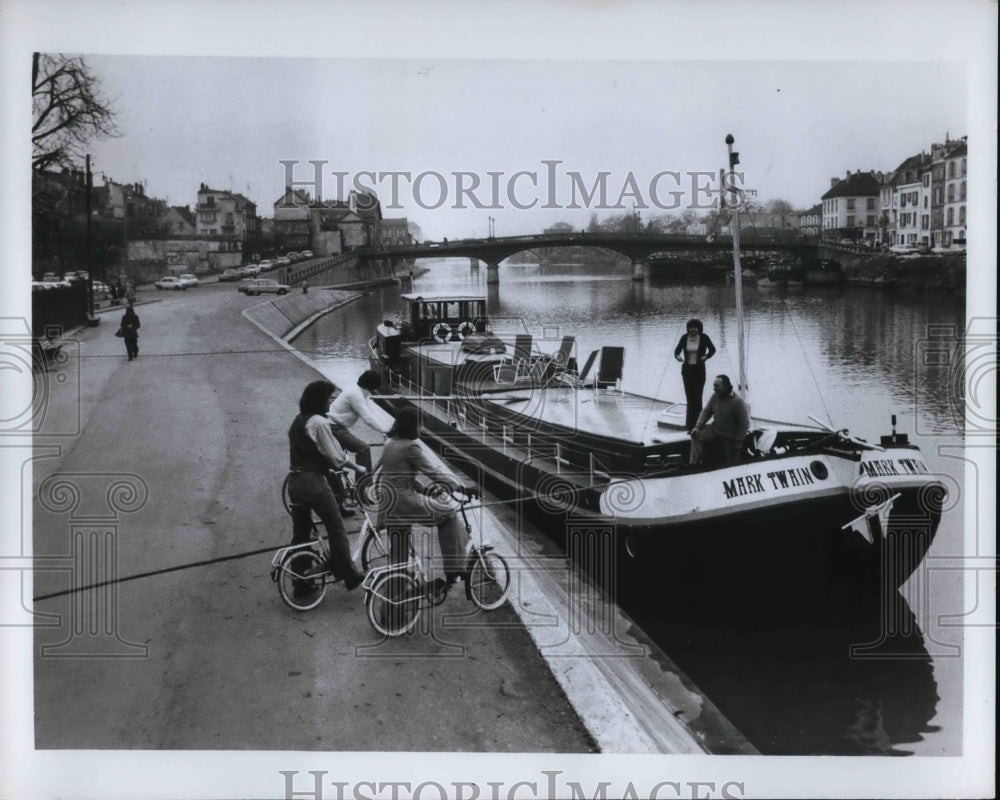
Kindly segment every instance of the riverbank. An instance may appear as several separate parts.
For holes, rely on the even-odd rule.
[[[514,603],[488,616],[474,613],[457,592],[413,636],[383,642],[367,623],[360,594],[333,587],[321,607],[301,615],[282,605],[269,575],[270,554],[290,538],[289,521],[278,499],[287,448],[285,433],[303,385],[318,375],[302,358],[291,358],[281,333],[266,332],[245,320],[262,314],[281,331],[317,309],[301,295],[260,302],[221,285],[162,294],[141,309],[140,358],[129,362],[110,325],[77,330],[68,357],[49,373],[46,413],[34,439],[34,609],[62,623],[35,629],[35,647],[53,657],[35,659],[33,720],[36,747],[84,749],[508,752],[746,752],[746,746],[704,698],[653,648],[639,648],[632,659],[604,657],[605,636],[579,638],[568,628],[570,613],[554,592],[531,587],[536,564],[528,560]],[[80,516],[103,519],[104,537],[78,537]],[[524,625],[515,603],[543,616],[544,624]],[[621,637],[631,623],[621,616],[614,632]],[[352,294],[335,288],[330,295],[349,303]],[[111,618],[113,629],[91,622]]]
[[[890,254],[859,256],[837,253],[834,259],[841,264],[845,280],[850,284],[871,286],[877,288],[891,288],[916,294],[931,293],[952,294],[965,292],[967,279],[965,255],[915,255],[901,256]]]

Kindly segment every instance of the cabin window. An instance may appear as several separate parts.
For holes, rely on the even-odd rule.
[[[461,304],[457,301],[451,301],[444,304],[445,308],[445,313],[443,318],[456,320],[460,318]]]

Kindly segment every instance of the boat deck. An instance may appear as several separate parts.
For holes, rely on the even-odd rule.
[[[581,431],[642,446],[686,441],[688,437],[686,422],[686,406],[684,402],[672,402],[616,390],[573,386],[556,379],[545,380],[539,377],[514,379],[509,369],[506,381],[495,381],[493,366],[510,361],[509,355],[464,352],[460,341],[409,346],[404,349],[411,356],[453,374],[465,366],[473,367],[462,371],[466,377],[449,386],[447,391],[432,391],[425,386],[429,400],[436,396],[459,401],[468,398],[495,406],[498,418],[507,417],[522,427],[526,419],[536,420],[542,425],[559,427],[571,431]],[[796,431],[816,431],[813,427],[792,423],[754,418],[754,426]]]
[[[494,354],[475,354],[462,351],[460,342],[406,347],[408,352],[432,365],[454,369],[467,365],[476,365],[473,379],[460,381],[452,387],[453,397],[475,397],[477,401],[492,404],[500,410],[500,416],[530,417],[548,425],[583,431],[641,445],[686,439],[684,405],[614,390],[571,386],[556,379],[547,381],[535,378],[524,378],[498,382],[494,379],[492,367],[510,360],[509,356]]]
[[[566,386],[550,386],[543,389],[526,384],[524,388],[481,395],[481,402],[493,404],[506,412],[529,415],[545,424],[583,431],[640,445],[686,439],[687,435],[683,429],[683,407],[680,426],[675,430],[666,429],[657,424],[662,413],[676,405],[642,396],[605,390],[598,392],[591,389]]]

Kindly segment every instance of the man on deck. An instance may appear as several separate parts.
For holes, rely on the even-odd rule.
[[[690,432],[691,442],[690,464],[696,465],[701,463],[704,443],[709,442],[719,442],[722,447],[726,465],[737,463],[743,442],[749,430],[750,421],[748,408],[744,400],[734,392],[730,379],[725,375],[717,375],[713,383],[713,392]],[[708,419],[714,420],[708,425]]]

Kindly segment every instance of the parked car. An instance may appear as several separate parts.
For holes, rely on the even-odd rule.
[[[180,280],[184,282],[188,286],[198,286],[200,282],[197,276],[193,274],[188,273],[186,274],[182,274],[178,276]]]
[[[220,282],[239,281],[245,275],[237,268],[229,268],[224,270],[219,277]]]
[[[301,252],[301,255],[303,259],[309,259],[314,257],[313,252],[310,250],[305,250]]]
[[[260,271],[259,267],[255,264],[248,264],[238,268],[238,272],[245,277],[252,277],[257,275]]]
[[[916,246],[904,244],[898,244],[896,245],[892,245],[889,249],[890,252],[895,254],[902,255],[912,254],[917,252]]]
[[[275,266],[273,261],[269,259],[265,259],[258,262],[257,266],[260,272],[272,270]]]
[[[302,258],[299,252],[295,251],[289,251],[286,255],[290,262],[294,263],[298,261]]]
[[[280,256],[275,259],[275,264],[280,267],[281,266],[289,266],[291,263],[290,259],[286,256]]]
[[[60,280],[54,272],[47,272],[42,275],[41,282],[57,282]]]
[[[241,281],[238,285],[237,290],[248,295],[258,295],[264,293],[275,293],[279,295],[283,295],[288,293],[290,289],[288,285],[279,283],[276,280],[264,278],[250,278]]]
[[[164,289],[183,290],[187,288],[187,284],[175,276],[167,276],[155,282],[154,285],[159,289]]]

